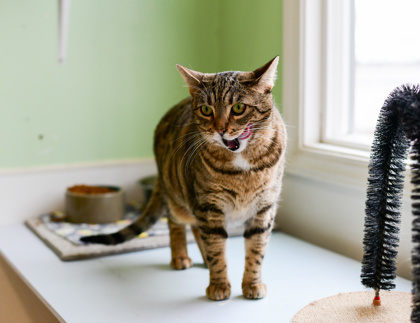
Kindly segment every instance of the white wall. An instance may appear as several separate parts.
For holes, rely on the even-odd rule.
[[[366,188],[334,183],[313,178],[291,174],[286,174],[284,181],[281,206],[277,219],[277,225],[284,232],[333,251],[361,261],[363,254],[363,247],[364,213]],[[397,274],[407,279],[411,279],[411,215],[409,193],[405,191],[401,226],[399,255],[397,260],[398,266]]]
[[[122,187],[126,192],[126,200],[141,201],[143,197],[142,192],[136,182],[141,178],[156,173],[156,167],[153,159],[118,162],[112,162],[66,166],[61,166],[10,171],[0,173],[0,225],[22,223],[30,217],[34,217],[46,212],[55,210],[64,211],[64,195],[67,188],[76,184],[101,185],[116,185]]]

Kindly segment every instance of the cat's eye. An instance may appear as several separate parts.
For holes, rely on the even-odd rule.
[[[246,105],[241,103],[239,103],[235,104],[232,108],[232,112],[236,115],[239,115],[243,114],[246,108]]]
[[[213,110],[208,106],[204,105],[202,106],[201,106],[200,110],[203,115],[206,116],[211,116],[213,112]]]

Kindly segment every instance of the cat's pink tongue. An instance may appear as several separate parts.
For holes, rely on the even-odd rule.
[[[243,140],[249,138],[251,136],[252,132],[252,125],[251,123],[249,124],[248,125],[244,131],[238,138],[239,139]]]

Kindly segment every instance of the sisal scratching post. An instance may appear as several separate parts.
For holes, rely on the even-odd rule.
[[[317,323],[321,322],[342,323],[357,322],[364,323],[368,322],[372,323],[376,322],[381,323],[389,322],[410,323],[411,293],[392,291],[383,291],[383,306],[375,306],[371,305],[372,295],[371,291],[358,291],[331,296],[312,302],[298,312],[290,321],[294,323]]]

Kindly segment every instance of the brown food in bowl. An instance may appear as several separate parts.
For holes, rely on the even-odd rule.
[[[75,193],[84,194],[103,194],[115,192],[115,189],[109,188],[111,187],[99,186],[80,185],[76,185],[71,187],[70,188],[69,186],[68,191]]]

